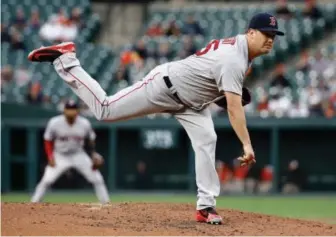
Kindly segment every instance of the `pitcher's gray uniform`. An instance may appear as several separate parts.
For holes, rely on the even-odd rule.
[[[195,152],[196,170],[196,180],[198,188],[197,210],[216,206],[215,197],[219,195],[220,187],[215,167],[215,159],[216,135],[211,115],[207,105],[223,97],[223,91],[229,91],[242,95],[243,78],[249,66],[248,57],[248,49],[246,35],[237,35],[236,37],[212,41],[203,49],[196,54],[185,59],[157,66],[142,80],[109,97],[98,83],[85,72],[75,54],[71,52],[63,54],[53,62],[55,68],[59,75],[70,85],[72,89],[90,108],[98,119],[113,121],[123,120],[159,112],[168,111],[174,114],[178,121],[182,124],[191,140],[192,145]]]
[[[85,138],[89,138],[89,140],[94,141],[96,137],[96,135],[91,126],[90,121],[83,117],[78,116],[72,125],[68,124],[64,115],[59,115],[51,119],[48,124],[44,134],[44,141],[53,141],[53,158],[55,161],[55,168],[47,165],[43,176],[40,182],[37,186],[36,190],[32,198],[32,202],[39,202],[43,197],[48,187],[53,183],[67,170],[74,167],[78,172],[84,176],[89,182],[93,184],[97,197],[101,203],[107,203],[109,199],[108,193],[102,176],[99,170],[92,170],[92,161],[83,148]]]
[[[98,119],[114,121],[129,119],[152,113],[172,112],[185,129],[189,136],[196,155],[196,178],[198,189],[198,196],[196,216],[196,221],[214,224],[222,224],[222,218],[215,210],[215,198],[219,193],[219,182],[215,167],[215,157],[216,135],[212,119],[207,105],[213,102],[227,109],[231,125],[243,146],[244,153],[241,157],[237,158],[242,166],[251,165],[256,162],[253,148],[248,131],[243,106],[251,102],[251,95],[247,88],[242,87],[244,77],[249,66],[249,61],[268,53],[273,49],[275,36],[283,36],[284,32],[279,30],[276,18],[268,13],[257,13],[250,20],[246,33],[229,39],[215,40],[209,43],[206,47],[195,54],[183,60],[164,64],[156,67],[141,81],[111,96],[107,96],[99,84],[82,69],[75,53],[75,44],[71,42],[36,49],[29,53],[28,59],[34,62],[52,62],[57,72],[71,87],[74,92],[87,104]]]

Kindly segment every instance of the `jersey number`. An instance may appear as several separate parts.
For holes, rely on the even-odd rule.
[[[201,56],[209,52],[213,46],[213,49],[214,51],[218,49],[220,42],[223,44],[227,44],[234,45],[236,41],[236,38],[234,37],[230,37],[232,38],[227,38],[222,40],[218,40],[218,39],[212,41],[203,49],[196,52],[196,53],[197,56]]]

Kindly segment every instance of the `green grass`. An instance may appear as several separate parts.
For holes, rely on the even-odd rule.
[[[236,209],[246,211],[296,218],[328,220],[335,223],[336,217],[336,196],[297,196],[293,197],[275,196],[239,196],[237,197],[230,196],[226,197],[221,197],[217,199],[217,207]],[[196,197],[191,195],[161,194],[116,194],[111,196],[111,202],[162,202],[185,203],[195,203]],[[97,202],[96,198],[93,194],[81,193],[53,193],[46,196],[45,201],[48,202],[62,203],[77,202]],[[30,196],[26,194],[6,194],[1,196],[3,202],[29,202]]]

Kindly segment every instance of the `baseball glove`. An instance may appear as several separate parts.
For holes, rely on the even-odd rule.
[[[250,103],[251,103],[251,94],[250,90],[246,87],[243,87],[242,92],[242,105],[244,106]],[[215,102],[217,105],[225,109],[227,109],[227,102],[226,97],[223,97],[223,98]]]
[[[92,169],[94,170],[98,169],[103,165],[104,161],[103,157],[98,153],[97,152],[93,152],[91,159],[92,157]]]

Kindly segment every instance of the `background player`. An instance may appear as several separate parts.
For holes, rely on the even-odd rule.
[[[196,181],[198,190],[196,221],[214,224],[222,224],[222,219],[215,210],[216,198],[221,190],[215,167],[215,152],[217,137],[208,105],[219,100],[225,100],[231,124],[242,144],[244,152],[244,156],[240,158],[242,165],[248,165],[255,162],[255,157],[248,131],[242,102],[243,88],[243,80],[252,60],[261,55],[269,53],[272,49],[275,35],[284,35],[278,29],[276,17],[266,13],[261,13],[254,16],[251,20],[246,33],[229,39],[212,40],[204,49],[199,51],[194,55],[182,60],[164,64],[156,67],[141,81],[111,96],[107,96],[105,92],[100,86],[80,65],[75,53],[75,46],[72,42],[48,47],[42,47],[31,52],[28,57],[30,61],[53,62],[55,69],[60,76],[83,101],[87,104],[98,119],[114,121],[123,120],[141,116],[148,114],[171,111],[184,128],[191,141],[195,154]]]
[[[44,174],[40,182],[37,186],[34,194],[31,200],[33,202],[39,202],[43,197],[48,187],[52,185],[65,171],[71,168],[74,168],[87,179],[86,180],[93,184],[97,197],[102,204],[105,204],[109,202],[109,197],[102,175],[98,169],[103,163],[103,158],[95,150],[95,141],[96,135],[91,126],[90,122],[85,118],[78,115],[79,107],[77,103],[73,101],[68,101],[65,105],[64,114],[54,117],[50,120],[44,133],[45,149],[48,160],[48,165],[46,166]],[[89,152],[92,157],[92,161],[83,148],[86,137],[89,141]]]

